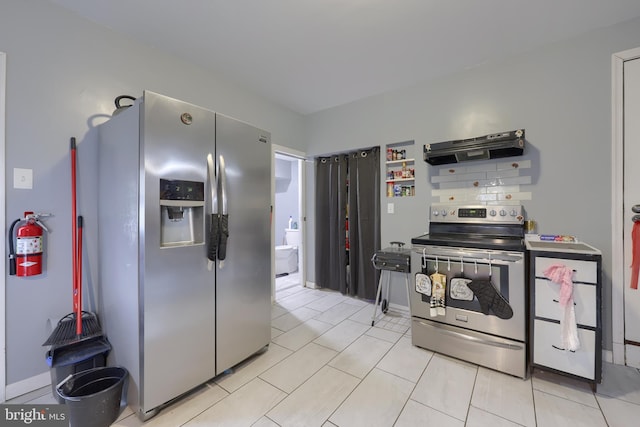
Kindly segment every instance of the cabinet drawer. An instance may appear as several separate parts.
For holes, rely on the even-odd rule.
[[[595,331],[578,328],[578,332],[581,348],[573,352],[558,349],[553,347],[563,348],[560,339],[560,325],[555,323],[538,320],[534,320],[534,348],[533,363],[539,365],[551,368],[585,378],[595,380],[595,359],[596,335]]]
[[[561,320],[563,314],[563,310],[559,303],[560,285],[548,280],[536,278],[535,283],[535,316],[557,320]],[[575,283],[573,287],[573,293],[575,312],[577,324],[595,327],[597,326],[597,319],[596,286],[588,284]]]
[[[593,261],[588,261],[556,258],[536,257],[535,260],[535,277],[544,277],[544,271],[553,264],[561,264],[574,270],[573,279],[574,282],[598,283],[597,262]]]

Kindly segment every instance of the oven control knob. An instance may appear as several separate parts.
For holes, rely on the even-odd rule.
[[[501,217],[502,215],[503,217],[507,215],[507,213],[503,208],[502,211],[501,209],[499,213]]]
[[[434,215],[432,216],[437,216],[435,217],[439,216],[439,212],[438,210],[434,210],[432,214]]]
[[[496,211],[492,209],[489,213],[490,216],[495,217],[497,213],[496,212]]]
[[[447,215],[447,213],[446,209],[443,209],[441,212],[441,214],[443,217]]]
[[[510,214],[512,217],[516,217],[518,213],[517,213],[516,209],[512,209],[510,213]]]

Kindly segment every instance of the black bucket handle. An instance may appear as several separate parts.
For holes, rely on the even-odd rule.
[[[61,393],[61,389],[68,380],[75,376],[79,376],[87,374],[91,374],[92,372],[112,368],[122,369],[124,373],[120,403],[119,413],[120,415],[127,405],[127,401],[129,380],[129,374],[126,368],[119,366],[113,366],[111,367],[98,367],[85,370],[75,373],[70,374],[64,379],[57,384],[56,389],[57,393],[65,399],[65,402],[69,396],[66,396]]]

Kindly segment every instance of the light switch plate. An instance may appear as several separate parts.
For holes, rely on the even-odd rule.
[[[33,189],[33,170],[31,169],[14,168],[14,185],[13,185],[15,189]]]
[[[388,203],[387,206],[387,213],[389,214],[393,214],[394,212],[394,203]]]

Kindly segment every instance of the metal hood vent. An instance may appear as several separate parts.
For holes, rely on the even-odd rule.
[[[424,161],[432,165],[439,165],[456,163],[465,161],[493,159],[523,155],[525,143],[525,129],[519,129],[512,131],[504,132],[473,138],[461,140],[455,140],[424,145],[423,150],[423,155]]]

